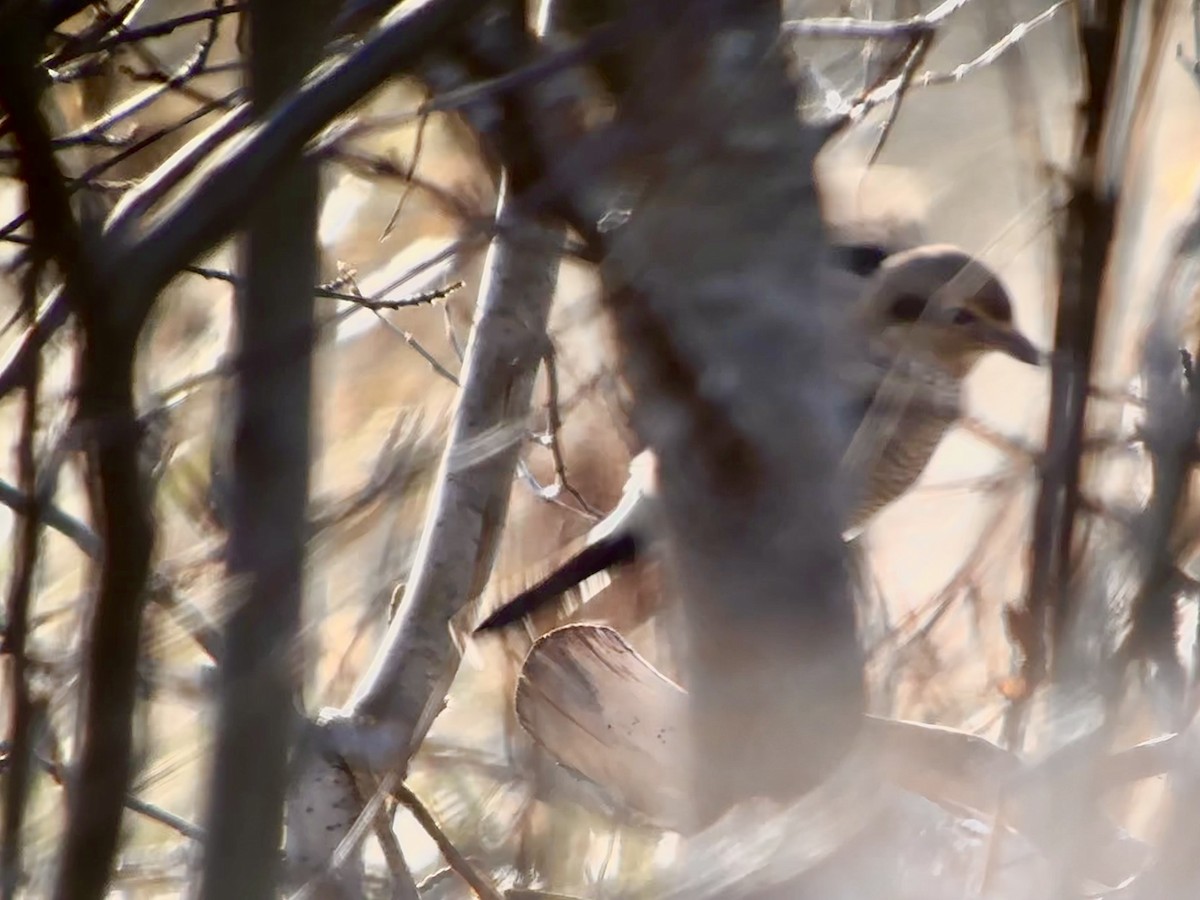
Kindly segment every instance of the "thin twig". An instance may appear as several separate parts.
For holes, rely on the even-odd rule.
[[[409,196],[413,186],[412,180],[421,155],[426,128],[430,117],[426,114],[419,117],[414,138],[414,144],[409,164],[404,175],[405,186],[393,212],[381,234],[379,239],[380,243],[391,234],[398,220],[406,201]]]
[[[8,508],[20,516],[31,515],[36,511],[43,525],[58,532],[75,544],[87,557],[94,559],[98,557],[101,549],[101,541],[98,535],[82,521],[72,516],[56,505],[39,505],[36,492],[31,495],[0,479],[0,504]]]
[[[405,783],[398,783],[392,790],[392,795],[409,811],[438,847],[439,851],[448,864],[482,900],[505,900],[499,891],[465,856],[460,853],[441,828],[432,814],[424,805],[414,792]]]
[[[358,292],[348,292],[335,289],[331,284],[320,285],[313,287],[313,296],[324,299],[331,299],[349,302],[368,310],[396,310],[410,307],[428,305],[438,300],[444,299],[464,286],[463,282],[457,281],[442,287],[422,291],[394,300],[383,299],[390,291],[379,292],[369,298]],[[236,286],[242,283],[237,275],[229,271],[201,265],[190,265],[183,268],[184,272],[208,279],[218,280]],[[334,282],[339,284],[352,283],[353,279],[343,277]]]
[[[396,310],[421,305],[428,305],[438,300],[443,300],[452,293],[464,287],[465,283],[460,280],[443,287],[429,290],[396,300],[376,299],[360,296],[339,296],[335,299],[346,300],[371,311]],[[317,296],[330,296],[332,292],[321,292]]]
[[[352,296],[356,296],[358,304],[374,312],[377,319],[388,328],[398,335],[429,364],[435,373],[446,379],[456,386],[460,386],[457,376],[439,362],[415,337],[409,330],[400,327],[385,316],[381,315],[381,310],[391,308],[386,305],[386,301],[369,301],[362,297],[356,283],[350,278],[350,284],[353,290]],[[389,293],[394,286],[388,285],[381,294]],[[451,290],[463,284],[459,281]]]
[[[52,69],[85,55],[100,53],[122,45],[168,35],[183,27],[230,15],[239,14],[247,9],[247,4],[231,3],[210,9],[182,15],[153,24],[136,28],[126,28],[110,19],[102,20],[87,31],[74,36],[53,54],[42,60],[42,66]]]
[[[900,112],[906,92],[913,80],[916,68],[926,56],[932,43],[932,34],[926,33],[917,36],[902,65],[900,73],[893,81],[895,85],[893,93],[894,100],[884,121],[881,126],[878,139],[869,158],[869,165],[874,165],[880,157]]]
[[[549,444],[554,464],[556,491],[565,490],[589,516],[599,518],[601,514],[571,483],[567,475],[565,463],[562,453],[561,440],[562,421],[559,403],[559,383],[555,351],[551,347],[542,359],[547,377],[548,394],[547,409],[549,421]]]
[[[340,142],[324,151],[321,158],[357,174],[372,178],[383,178],[400,182],[407,190],[411,188],[420,189],[439,206],[453,216],[487,234],[494,225],[490,210],[481,210],[467,199],[444,187],[417,174],[408,167],[401,167],[395,161]]]
[[[925,72],[914,80],[913,87],[922,87],[959,82],[968,75],[995,62],[1006,53],[1015,48],[1034,30],[1052,20],[1056,14],[1077,0],[1059,0],[1057,2],[1030,20],[1014,25],[1009,32],[973,59],[944,72]]]
[[[185,819],[158,806],[143,800],[131,794],[127,794],[124,802],[125,808],[171,829],[188,839],[201,843],[205,840],[203,829]],[[65,786],[65,780],[62,765],[38,755],[36,758],[39,766],[48,774],[55,783]],[[11,767],[13,760],[14,746],[7,742],[0,742],[0,772],[11,777]]]
[[[392,826],[395,811],[394,804],[385,802],[376,812],[373,823],[374,831],[391,875],[393,900],[419,900],[419,891]],[[360,793],[367,793],[362,788],[362,782],[366,778],[357,774],[355,776]]]
[[[22,826],[32,780],[31,774],[35,737],[34,705],[30,690],[27,651],[29,616],[40,545],[42,512],[37,491],[37,461],[36,442],[42,373],[41,358],[37,355],[28,370],[24,386],[21,428],[16,450],[20,492],[31,500],[16,525],[13,546],[12,578],[7,599],[3,640],[0,651],[11,660],[7,682],[10,698],[10,718],[9,739],[12,745],[11,764],[5,786],[0,834],[0,896],[7,900],[14,898],[21,883]],[[35,248],[34,263],[25,274],[22,306],[30,323],[36,319],[36,285],[52,249],[47,241]]]
[[[80,140],[88,136],[102,135],[113,126],[143,110],[168,92],[179,88],[195,77],[204,68],[214,43],[219,35],[220,16],[210,18],[208,32],[198,45],[192,56],[181,64],[172,72],[164,74],[159,85],[144,91],[106,111],[102,117],[86,124],[60,140]],[[218,103],[214,98],[200,97],[201,102],[207,104]],[[217,11],[222,8],[225,0],[216,0]]]
[[[900,20],[877,20],[871,21],[852,18],[818,18],[784,21],[781,29],[786,33],[798,36],[841,38],[865,38],[869,39],[892,38],[918,38],[930,35],[936,27],[952,14],[967,4],[971,0],[946,0],[929,13]]]

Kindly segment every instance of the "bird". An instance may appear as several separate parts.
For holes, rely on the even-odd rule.
[[[1026,364],[1040,365],[1044,354],[1015,326],[1011,299],[999,276],[969,252],[950,244],[927,244],[896,251],[877,243],[847,243],[831,248],[836,277],[854,279],[860,293],[850,317],[859,352],[847,372],[856,426],[841,469],[859,489],[843,536],[851,539],[877,514],[905,493],[921,475],[943,437],[963,413],[963,381],[984,354],[998,351]],[[519,621],[596,574],[630,564],[645,555],[660,533],[656,498],[657,462],[652,449],[645,449],[631,461],[631,475],[618,506],[586,535],[580,548],[546,576],[486,616],[475,628],[475,634],[495,631]]]
[[[867,282],[853,316],[853,331],[866,345],[850,378],[858,422],[842,465],[861,486],[847,529],[854,532],[908,490],[922,473],[945,434],[963,415],[963,382],[986,352],[999,352],[1030,365],[1042,364],[1043,353],[1014,325],[1012,300],[999,277],[983,261],[950,244],[931,244],[895,253],[884,259]]]

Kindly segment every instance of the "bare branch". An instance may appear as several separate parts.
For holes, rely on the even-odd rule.
[[[350,709],[354,715],[379,722],[388,732],[392,764],[403,765],[429,726],[458,662],[448,626],[452,618],[486,583],[505,516],[523,427],[507,438],[495,431],[518,425],[528,415],[536,371],[544,352],[546,319],[554,287],[562,237],[561,230],[525,220],[508,199],[497,212],[501,231],[489,254],[482,297],[468,352],[454,423],[438,477],[439,481],[403,604],[364,682],[357,687]]]
[[[160,85],[148,89],[106,111],[101,118],[85,124],[76,132],[58,139],[63,142],[78,141],[89,135],[102,135],[115,125],[145,109],[167,92],[185,84],[204,68],[213,45],[219,34],[220,16],[213,16],[209,21],[208,31],[191,58],[185,61],[172,72],[167,74]],[[217,0],[217,11],[222,8],[224,0]],[[211,98],[202,98],[203,102],[212,103]]]
[[[95,558],[99,556],[101,543],[95,532],[83,522],[53,504],[46,505],[40,504],[36,494],[31,496],[12,485],[0,480],[0,505],[4,505],[19,515],[30,515],[37,511],[43,525],[57,531],[70,540],[88,557]]]
[[[69,821],[53,896],[86,900],[103,896],[108,883],[132,761],[132,722],[142,611],[155,529],[142,490],[138,453],[139,435],[132,394],[135,337],[112,318],[128,297],[112,279],[102,277],[102,262],[92,253],[71,210],[63,176],[54,159],[51,136],[38,107],[41,86],[33,62],[32,22],[22,20],[10,10],[0,17],[0,98],[21,152],[21,164],[34,231],[66,275],[59,302],[78,316],[83,332],[77,381],[78,417],[87,430],[95,488],[91,500],[104,542],[84,667],[85,701],[76,773],[77,787],[69,796]]]
[[[1006,34],[973,59],[945,72],[926,71],[915,79],[915,86],[922,87],[933,85],[956,83],[978,70],[990,65],[1014,48],[1018,48],[1032,31],[1050,21],[1068,5],[1077,0],[1060,0],[1031,19],[1014,25]]]
[[[464,880],[481,900],[503,900],[502,896],[493,884],[477,870],[475,866],[461,854],[437,823],[433,816],[416,795],[407,785],[400,783],[392,791],[399,801],[414,817],[426,832],[434,841],[450,868]]]
[[[183,266],[221,238],[231,229],[243,210],[246,184],[268,185],[279,172],[281,161],[298,152],[324,125],[400,69],[408,68],[436,46],[436,38],[465,21],[484,0],[438,0],[391,15],[351,56],[278,101],[264,122],[240,138],[233,149],[191,177],[192,186],[146,222],[146,195],[159,196],[187,174],[236,128],[248,122],[248,108],[235,109],[208,135],[197,139],[124,199],[107,222],[102,250],[97,255],[101,284],[119,278],[128,301],[118,306],[122,327],[136,332],[145,321],[158,290]],[[39,315],[37,327],[29,331],[0,374],[0,397],[9,392],[28,360],[66,320],[67,307],[61,292],[53,296]]]
[[[75,36],[60,49],[48,57],[43,64],[52,69],[87,54],[100,53],[128,44],[141,42],[152,38],[166,36],[181,28],[200,23],[211,23],[224,17],[244,13],[250,6],[245,3],[218,3],[212,9],[196,11],[137,28],[117,27],[110,21],[99,22],[100,29],[108,33],[101,35],[90,33]]]
[[[36,444],[39,420],[38,409],[42,375],[40,360],[36,359],[29,368],[24,386],[21,431],[17,445],[19,494],[30,500],[18,521],[13,546],[12,576],[6,604],[3,637],[0,652],[11,660],[6,679],[9,692],[8,739],[11,743],[11,762],[5,784],[0,842],[0,898],[13,900],[22,881],[22,826],[31,786],[36,736],[34,703],[30,688],[27,643],[30,627],[29,616],[40,546],[43,506],[37,489],[38,475]],[[45,242],[29,271],[25,273],[22,307],[28,320],[33,321],[36,314],[36,286],[42,267],[52,252],[52,244]]]
[[[1121,26],[1122,4],[1114,3],[1080,22],[1088,74],[1088,101],[1082,112],[1081,131],[1072,196],[1060,229],[1059,248],[1061,287],[1055,330],[1056,349],[1052,363],[1051,400],[1042,483],[1037,502],[1031,541],[1031,569],[1025,609],[1010,609],[1009,626],[1025,657],[1022,675],[1028,692],[1041,682],[1047,667],[1046,630],[1057,647],[1062,647],[1072,619],[1070,582],[1076,514],[1080,506],[1085,418],[1094,343],[1118,196],[1102,175],[1100,154],[1105,125],[1105,109]],[[1021,747],[1023,703],[1019,703],[1009,718],[1005,740],[1015,748]]]
[[[562,414],[560,403],[559,381],[555,351],[551,347],[544,360],[544,364],[547,377],[548,393],[547,406],[549,422],[549,430],[548,441],[554,464],[555,481],[551,488],[538,490],[540,495],[551,500],[557,499],[560,493],[565,490],[578,504],[578,510],[595,519],[599,519],[601,514],[571,483],[567,474],[561,446]]]
[[[930,35],[940,23],[971,1],[969,0],[945,0],[939,6],[925,14],[902,20],[866,20],[850,18],[817,18],[785,21],[780,25],[783,31],[792,35],[837,38],[905,38],[912,39]]]

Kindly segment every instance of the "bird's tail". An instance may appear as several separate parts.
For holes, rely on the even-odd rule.
[[[488,615],[475,629],[476,633],[498,630],[519,621],[559,598],[567,591],[580,585],[586,580],[612,567],[627,564],[634,559],[637,551],[635,538],[627,532],[619,531],[587,545],[548,575],[521,592]]]

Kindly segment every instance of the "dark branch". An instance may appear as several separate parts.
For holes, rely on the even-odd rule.
[[[116,279],[104,279],[72,211],[64,177],[55,160],[51,135],[38,107],[42,85],[29,23],[0,16],[0,100],[17,143],[35,237],[64,274],[60,315],[71,309],[83,328],[77,379],[78,417],[88,434],[93,508],[104,541],[82,680],[84,691],[83,726],[75,772],[76,788],[69,796],[69,820],[58,869],[54,897],[99,900],[107,889],[132,763],[132,723],[143,603],[154,533],[145,498],[142,494],[138,458],[139,436],[132,395],[133,364],[137,333],[114,326],[111,315],[125,299]]]

